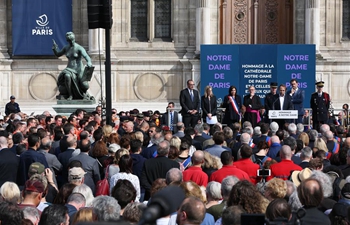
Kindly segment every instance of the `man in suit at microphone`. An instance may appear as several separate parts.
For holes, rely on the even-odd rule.
[[[315,129],[319,131],[319,129],[322,124],[326,124],[328,122],[330,102],[330,97],[328,93],[324,92],[323,93],[324,81],[320,81],[316,83],[317,88],[317,92],[316,92],[311,95],[310,104],[312,111],[313,129]]]
[[[301,123],[302,123],[302,118],[304,114],[304,108],[303,103],[305,96],[305,91],[298,87],[298,82],[296,79],[292,79],[290,82],[292,89],[287,92],[288,93],[286,94],[291,96],[291,100],[293,104],[294,108],[294,110],[298,110],[298,118],[296,123],[294,124]]]
[[[277,110],[293,110],[293,106],[292,102],[291,97],[290,95],[286,95],[286,86],[283,84],[282,83],[279,87],[279,93],[274,104],[274,109]],[[281,128],[285,125],[283,124],[287,121],[284,119],[276,119],[275,121],[277,122],[280,128]]]
[[[199,114],[200,100],[198,91],[194,89],[194,85],[195,85],[194,81],[191,79],[187,81],[187,88],[183,89],[180,93],[180,103],[182,108],[181,111],[182,118],[186,128],[190,126],[194,128],[194,127],[198,122],[199,118]]]

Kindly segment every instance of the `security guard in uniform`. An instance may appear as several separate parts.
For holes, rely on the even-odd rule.
[[[313,129],[315,129],[319,131],[320,126],[328,122],[329,114],[330,101],[330,97],[328,93],[322,91],[324,86],[324,81],[320,81],[316,83],[317,88],[317,92],[313,93],[311,96],[310,103],[312,110]]]
[[[265,113],[264,118],[264,122],[266,123],[270,123],[271,121],[268,116],[269,110],[274,110],[274,104],[277,98],[278,98],[277,91],[278,84],[275,82],[271,82],[270,85],[270,93],[266,94],[264,102]]]

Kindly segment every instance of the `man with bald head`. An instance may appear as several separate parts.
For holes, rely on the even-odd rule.
[[[3,136],[0,136],[0,186],[7,181],[11,181],[16,183],[17,173],[19,162],[19,157],[16,156],[11,150],[6,147],[8,147],[7,138]]]
[[[201,200],[194,197],[187,197],[182,203],[177,213],[176,223],[179,225],[189,224],[194,225],[200,225],[204,219],[206,211],[205,205],[204,204]]]
[[[271,145],[267,154],[267,156],[273,158],[271,159],[276,159],[276,158],[278,154],[278,153],[282,147],[282,145],[280,143],[280,138],[279,140],[278,136],[274,135],[271,138]]]
[[[189,181],[191,180],[200,186],[202,186],[206,187],[208,182],[208,175],[202,171],[201,165],[204,163],[204,155],[203,151],[199,150],[198,150],[194,152],[191,159],[192,163],[192,166],[187,169],[183,172],[183,180],[185,181]]]
[[[275,177],[278,178],[285,180],[289,180],[288,179],[293,171],[301,171],[302,169],[299,165],[293,164],[295,163],[291,160],[292,158],[292,151],[289,145],[283,145],[280,151],[281,162],[274,164],[272,164],[270,168],[271,170],[271,176],[268,177],[267,180],[270,180]]]

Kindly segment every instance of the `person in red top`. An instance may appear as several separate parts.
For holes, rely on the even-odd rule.
[[[295,163],[291,160],[292,156],[292,152],[291,148],[287,145],[283,145],[280,151],[281,162],[274,164],[272,164],[270,168],[271,170],[271,176],[267,177],[267,181],[271,180],[274,177],[279,178],[287,181],[293,171],[301,171],[302,169],[299,165],[293,164]]]
[[[206,187],[208,182],[208,175],[202,171],[201,165],[204,163],[204,155],[203,151],[199,150],[198,150],[194,152],[191,159],[192,161],[192,166],[187,169],[183,172],[183,181],[189,181],[191,180],[200,186],[202,186]]]
[[[250,180],[249,175],[245,172],[239,169],[235,166],[233,164],[233,160],[232,153],[229,151],[225,151],[221,153],[221,161],[223,165],[224,166],[220,169],[214,172],[210,177],[210,181],[216,181],[220,183],[221,183],[224,178],[231,175],[236,176],[238,179],[243,180]]]
[[[248,144],[242,144],[241,148],[240,149],[240,153],[241,159],[235,162],[234,165],[239,169],[245,172],[249,175],[250,179],[249,180],[254,184],[256,184],[258,182],[257,177],[257,170],[259,170],[260,166],[252,161],[250,158],[252,155],[253,154],[252,149]]]

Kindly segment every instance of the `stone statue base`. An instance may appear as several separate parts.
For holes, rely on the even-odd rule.
[[[91,112],[96,110],[95,109],[97,105],[95,99],[91,100],[85,100],[81,99],[83,100],[57,100],[57,104],[52,106],[52,107],[56,112],[57,114],[62,115],[69,115],[73,113],[78,109],[80,108],[86,110],[87,112]]]

